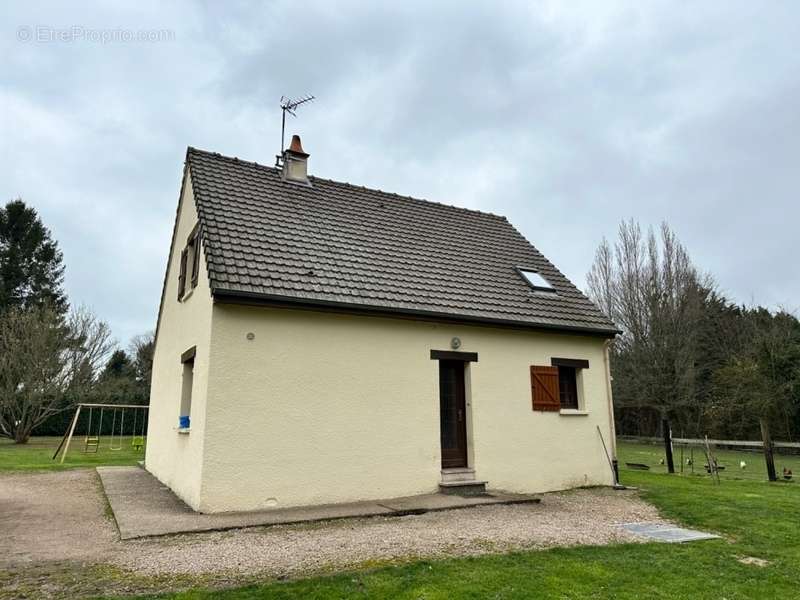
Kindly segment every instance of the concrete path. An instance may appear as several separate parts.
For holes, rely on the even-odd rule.
[[[719,539],[721,536],[705,532],[684,528],[672,524],[660,522],[644,522],[642,523],[631,523],[623,524],[622,527],[633,534],[641,536],[651,540],[669,543],[682,543],[694,541],[713,539]]]
[[[355,517],[398,516],[477,506],[510,504],[537,503],[541,499],[537,496],[496,494],[468,497],[440,494],[433,494],[373,501],[303,507],[250,512],[203,514],[195,512],[184,503],[147,471],[138,467],[96,467],[117,523],[122,540],[181,533],[222,530],[258,526],[321,521]]]
[[[655,508],[640,500],[634,492],[598,488],[543,494],[541,503],[477,506],[469,510],[444,510],[400,517],[395,514],[321,522],[310,526],[302,523],[273,527],[246,527],[223,531],[213,531],[121,541],[115,520],[108,514],[100,478],[94,468],[47,472],[0,472],[0,599],[67,599],[168,594],[193,585],[214,589],[255,583],[268,578],[304,577],[392,561],[419,560],[581,545],[641,542],[645,539],[626,530],[619,524],[663,522]],[[158,492],[157,484],[150,489],[132,489],[133,496]],[[195,515],[179,502],[175,504],[193,519]],[[399,500],[384,506],[402,508]],[[116,493],[121,500],[124,489],[118,487]]]

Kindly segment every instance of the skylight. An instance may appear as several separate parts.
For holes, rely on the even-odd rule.
[[[519,273],[534,290],[551,292],[555,292],[555,290],[550,282],[538,272],[521,268],[517,268]]]

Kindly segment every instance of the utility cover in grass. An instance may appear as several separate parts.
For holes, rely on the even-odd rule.
[[[721,536],[699,531],[687,529],[671,525],[660,523],[645,523],[627,523],[620,526],[631,533],[654,540],[669,543],[679,543],[709,539],[715,539]]]

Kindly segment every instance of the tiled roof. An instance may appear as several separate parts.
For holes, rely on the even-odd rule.
[[[295,302],[451,318],[613,334],[617,328],[569,281],[503,217],[313,177],[310,186],[284,182],[278,169],[189,148],[187,161],[201,225],[212,292],[217,296],[240,296],[282,302]],[[554,286],[556,293],[536,292],[516,273],[515,266],[537,270]]]

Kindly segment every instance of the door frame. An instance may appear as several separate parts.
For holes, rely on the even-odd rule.
[[[466,395],[464,370],[464,363],[460,361],[444,360],[439,362],[440,436],[441,464],[442,469],[457,468],[468,468],[466,413]],[[456,413],[456,420],[451,425],[453,429],[452,434],[456,445],[451,448],[446,448],[442,445],[445,424],[444,417],[446,407]],[[442,384],[445,376],[453,376],[452,398],[445,399],[444,394],[444,388]],[[451,401],[455,406],[450,406]]]
[[[471,369],[468,370],[469,363],[478,361],[478,353],[470,352],[463,352],[430,350],[430,358],[439,362],[437,366],[437,381],[439,412],[439,441],[441,469],[469,468],[472,461],[471,452],[471,412],[470,407]],[[441,444],[442,410],[442,369],[446,368],[442,363],[447,363],[452,367],[461,366],[455,370],[459,375],[457,382],[457,404],[462,416],[458,425],[457,436],[460,442],[456,455],[445,456],[445,451]]]

